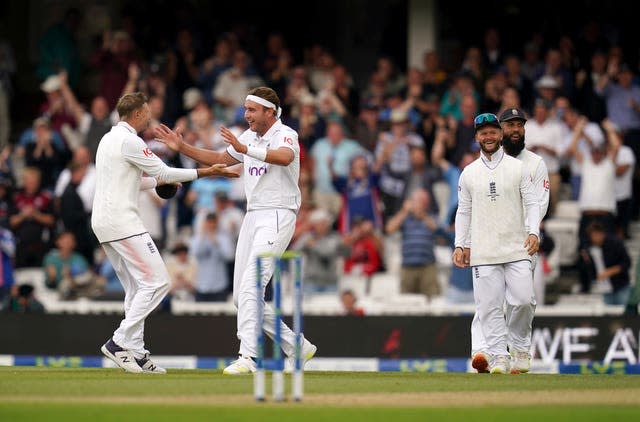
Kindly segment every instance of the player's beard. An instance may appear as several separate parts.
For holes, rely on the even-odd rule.
[[[507,154],[514,157],[518,156],[521,151],[525,148],[525,140],[524,136],[517,141],[513,141],[507,137],[503,138],[502,143],[503,148]]]

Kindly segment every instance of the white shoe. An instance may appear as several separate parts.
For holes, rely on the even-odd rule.
[[[237,375],[254,373],[256,370],[256,364],[252,358],[248,357],[241,356],[233,362],[223,370],[223,375]]]
[[[518,373],[525,373],[529,372],[531,365],[531,357],[529,353],[525,351],[517,351],[512,356],[513,360],[513,364],[510,372],[517,374]]]
[[[476,353],[472,357],[472,367],[479,373],[489,373],[489,357],[486,353],[481,351]]]
[[[303,343],[301,355],[302,357],[302,369],[304,369],[305,364],[314,357],[317,350],[317,346],[305,339]],[[286,359],[284,372],[290,373],[294,370],[295,366],[295,356],[291,355]]]
[[[142,369],[144,373],[163,374],[167,373],[166,369],[163,368],[158,365],[149,358],[149,354],[147,354],[141,359],[136,359],[136,361]]]
[[[492,374],[504,374],[509,373],[509,361],[508,356],[501,356],[503,355],[494,357],[490,372]]]
[[[132,352],[119,346],[111,339],[101,347],[101,352],[110,359],[127,372],[136,373],[142,373],[143,369],[138,364]]]

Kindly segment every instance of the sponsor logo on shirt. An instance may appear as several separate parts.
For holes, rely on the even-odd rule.
[[[147,245],[149,249],[151,254],[152,254],[156,253],[156,249],[153,242],[148,242]]]
[[[152,157],[154,154],[150,148],[148,147],[142,151],[145,156],[148,157]]]
[[[267,172],[267,168],[266,165],[264,165],[259,167],[257,166],[253,166],[249,167],[249,175],[254,176],[261,176]]]

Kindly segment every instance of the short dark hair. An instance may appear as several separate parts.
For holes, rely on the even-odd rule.
[[[145,93],[139,92],[132,93],[126,94],[119,98],[116,106],[116,110],[120,117],[120,118],[124,119],[130,117],[132,113],[142,107],[146,103],[148,102],[148,98]]]

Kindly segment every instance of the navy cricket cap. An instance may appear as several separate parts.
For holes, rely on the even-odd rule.
[[[517,108],[509,108],[504,111],[500,116],[499,120],[502,122],[517,119],[521,120],[526,123],[527,119],[523,111]]]

